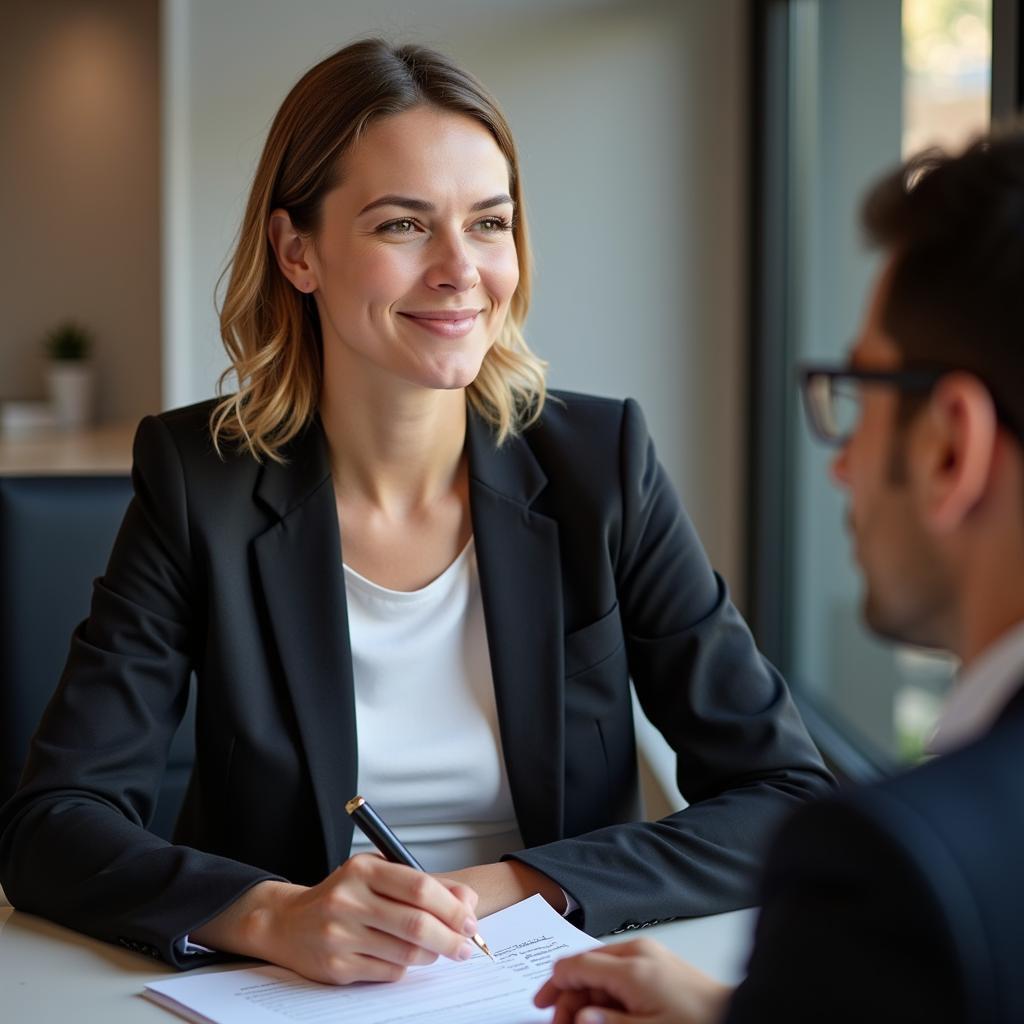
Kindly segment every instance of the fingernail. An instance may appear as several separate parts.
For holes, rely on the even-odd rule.
[[[474,947],[469,943],[464,943],[459,949],[456,955],[458,960],[463,961],[470,959],[474,954]]]
[[[469,917],[464,921],[463,930],[464,934],[470,937],[474,936],[477,932],[478,928],[478,922],[475,917]]]
[[[605,1014],[599,1010],[589,1008],[582,1011],[576,1018],[578,1024],[605,1024]]]

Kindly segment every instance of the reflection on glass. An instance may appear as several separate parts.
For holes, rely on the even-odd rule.
[[[938,145],[951,150],[959,149],[974,136],[986,130],[989,120],[991,65],[991,0],[903,0],[902,12],[904,85],[902,152],[907,156],[927,146]]]

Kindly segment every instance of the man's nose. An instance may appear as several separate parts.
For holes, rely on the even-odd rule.
[[[834,484],[840,487],[848,487],[849,483],[848,466],[848,459],[849,443],[847,440],[842,446],[833,459],[830,465],[830,475]]]

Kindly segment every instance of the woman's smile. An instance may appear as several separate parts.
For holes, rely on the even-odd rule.
[[[429,311],[431,310],[399,311],[399,316],[423,329],[445,338],[461,338],[471,332],[476,324],[480,309],[472,308],[468,309]]]

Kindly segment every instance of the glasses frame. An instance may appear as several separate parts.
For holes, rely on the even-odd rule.
[[[848,442],[853,433],[837,434],[828,428],[820,416],[815,400],[811,395],[813,382],[823,378],[829,381],[830,390],[836,381],[849,381],[890,386],[910,394],[928,395],[942,377],[954,371],[952,367],[912,368],[890,370],[860,369],[853,367],[839,367],[808,363],[799,369],[800,389],[808,422],[815,437],[822,442],[833,447],[844,447]]]

